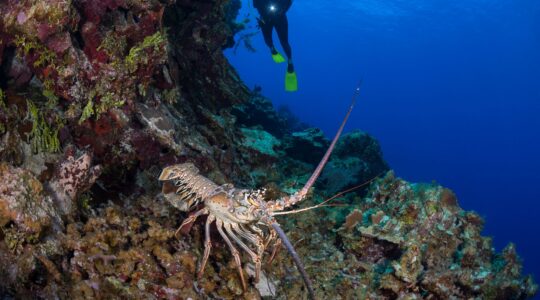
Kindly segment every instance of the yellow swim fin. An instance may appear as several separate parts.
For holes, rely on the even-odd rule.
[[[285,83],[285,90],[289,92],[294,92],[298,90],[297,76],[295,72],[286,72]]]
[[[277,54],[272,54],[272,57],[275,63],[282,63],[286,61],[284,57],[278,52],[275,53]]]

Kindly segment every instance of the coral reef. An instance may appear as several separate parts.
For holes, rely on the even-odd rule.
[[[204,218],[192,224],[191,231],[174,237],[177,227],[188,216],[164,201],[156,178],[163,166],[190,161],[206,176],[218,184],[231,183],[248,188],[265,187],[271,199],[302,188],[329,143],[321,131],[298,121],[286,108],[278,111],[257,91],[249,91],[225,58],[222,49],[233,46],[234,34],[244,27],[236,21],[240,0],[70,0],[0,1],[0,291],[1,298],[30,298],[61,299],[104,298],[151,299],[260,298],[295,299],[305,291],[300,277],[286,253],[279,253],[272,264],[264,264],[260,284],[250,283],[244,291],[230,253],[219,235],[213,236],[214,248],[202,280],[196,279],[196,267],[203,255]],[[412,184],[392,176],[376,140],[364,132],[356,131],[344,135],[305,206],[314,205],[342,190],[371,181],[362,191],[345,195],[332,204],[342,206],[321,208],[279,218],[311,275],[319,299],[431,299],[446,298],[521,299],[533,296],[538,288],[530,277],[522,276],[520,262],[513,244],[496,254],[489,238],[481,236],[482,219],[474,213],[461,210],[453,193],[437,185]],[[254,274],[254,266],[246,263],[244,272]]]
[[[411,297],[416,298],[469,299],[478,297],[492,299],[521,299],[533,296],[537,288],[530,277],[524,278],[516,277],[520,268],[519,262],[516,258],[514,246],[510,245],[500,254],[495,253],[490,239],[480,235],[482,228],[482,220],[476,213],[463,211],[458,205],[455,195],[449,190],[436,185],[420,184],[412,184],[395,177],[390,171],[384,178],[379,179],[371,186],[368,194],[357,207],[354,214],[362,214],[340,229],[339,234],[346,251],[361,266],[367,266],[364,276],[372,279],[367,282],[372,289],[389,298]]]
[[[257,127],[262,129],[279,138],[283,137],[291,127],[286,124],[287,120],[281,115],[276,112],[270,100],[254,92],[248,101],[234,106],[231,112],[236,118],[236,123],[241,126],[246,127]]]
[[[45,195],[42,183],[29,171],[22,169],[13,167],[3,162],[0,165],[0,178],[2,178],[2,183],[0,186],[0,225],[3,227],[11,227],[15,226],[22,232],[30,234],[38,234],[47,227],[51,225],[53,218],[59,218],[51,199]]]

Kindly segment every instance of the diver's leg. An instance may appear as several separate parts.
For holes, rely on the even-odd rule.
[[[288,20],[286,15],[284,13],[284,15],[277,20],[276,19],[275,25],[279,40],[282,47],[284,51],[287,56],[289,65],[288,70],[288,71],[293,73],[294,69],[292,66],[292,50],[288,40]]]
[[[272,23],[262,23],[261,28],[266,45],[269,47],[271,52],[272,58],[276,63],[280,63],[285,62],[285,58],[276,50],[274,45],[273,42],[272,34],[274,26]]]
[[[287,70],[285,78],[285,90],[290,92],[294,92],[298,90],[298,86],[296,74],[294,68],[292,57],[292,52],[291,47],[288,40],[288,21],[286,15],[282,15],[277,21],[276,19],[275,25],[278,36],[283,49],[288,57],[288,61]]]
[[[261,29],[265,43],[271,50],[273,55],[275,51],[276,51],[274,45],[272,35],[273,25],[266,23],[265,24],[261,24]]]

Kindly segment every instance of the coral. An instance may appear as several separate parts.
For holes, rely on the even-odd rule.
[[[242,128],[241,131],[245,138],[244,142],[244,146],[257,152],[269,156],[274,157],[278,157],[277,149],[280,145],[280,141],[268,132],[261,130]]]
[[[0,178],[2,178],[2,183],[0,186],[0,228],[5,226],[12,222],[16,225],[19,230],[28,233],[39,233],[51,225],[55,218],[58,218],[58,214],[55,210],[52,199],[45,194],[42,184],[33,174],[26,170],[10,166],[5,163],[0,163]]]
[[[74,212],[74,203],[78,196],[91,187],[99,176],[101,171],[101,166],[92,166],[92,156],[87,153],[82,153],[76,157],[73,149],[68,149],[64,160],[57,166],[52,180],[50,181],[49,186],[54,196],[55,202],[63,216],[72,216]]]
[[[343,227],[347,230],[351,230],[353,228],[362,220],[363,216],[361,212],[357,209],[355,209],[347,216],[344,225],[343,223]]]
[[[537,289],[529,277],[519,277],[520,264],[511,245],[504,253],[509,253],[508,257],[501,260],[508,271],[504,276],[500,269],[501,257],[495,254],[490,241],[480,236],[482,223],[476,215],[461,210],[454,195],[447,189],[434,185],[411,184],[396,178],[390,172],[383,178],[379,179],[371,186],[367,196],[359,206],[364,213],[363,221],[357,221],[353,231],[340,231],[348,251],[359,259],[371,262],[374,266],[369,268],[375,277],[379,272],[377,267],[384,268],[384,282],[372,282],[374,288],[389,292],[395,297],[400,297],[410,291],[423,290],[423,297],[452,298],[466,298],[475,297],[481,293],[489,298],[525,298],[534,295]],[[507,294],[510,289],[513,296]]]

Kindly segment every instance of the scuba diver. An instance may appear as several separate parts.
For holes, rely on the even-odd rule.
[[[288,22],[286,13],[292,4],[292,0],[253,0],[253,5],[259,13],[258,24],[261,29],[266,44],[270,49],[274,62],[279,63],[285,62],[285,58],[277,51],[273,43],[272,33],[275,27],[281,45],[288,59],[287,70],[285,80],[285,90],[291,92],[298,91],[297,79],[293,64],[291,47],[288,41]]]

